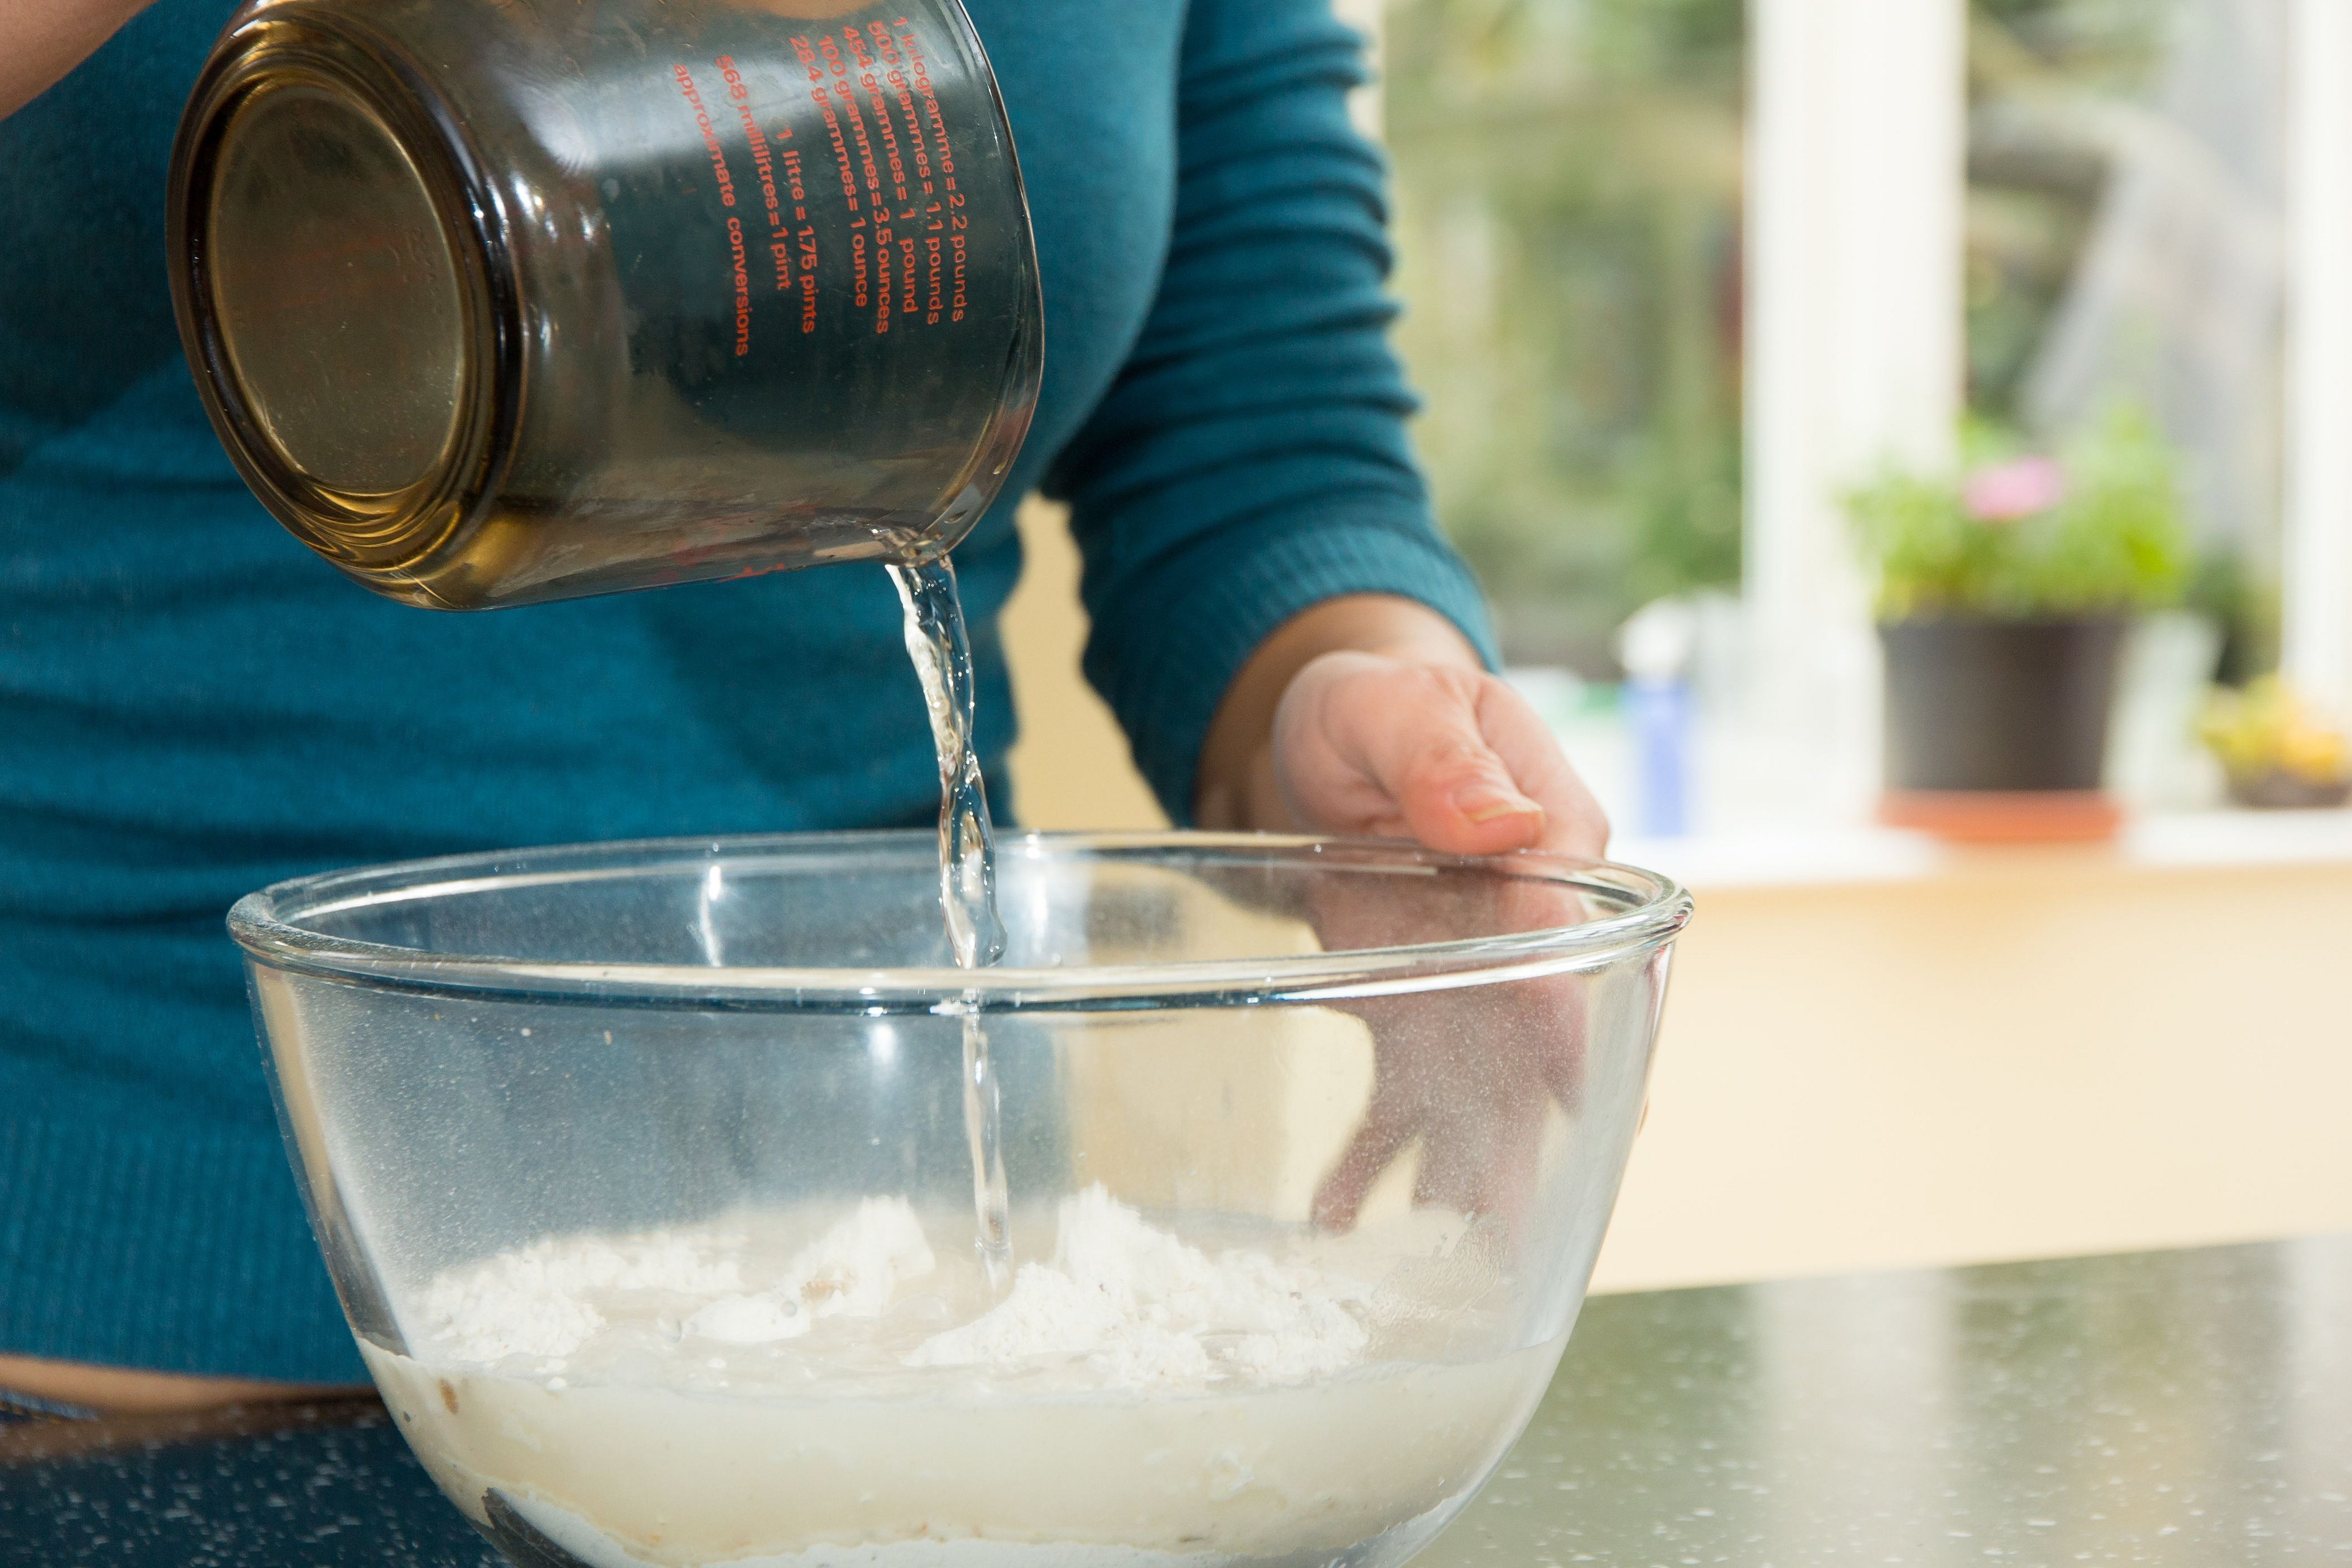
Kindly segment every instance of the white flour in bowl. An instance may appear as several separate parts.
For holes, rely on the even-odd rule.
[[[905,1359],[908,1366],[1005,1365],[1037,1357],[1084,1357],[1107,1389],[1200,1388],[1215,1380],[1282,1384],[1339,1373],[1360,1362],[1370,1336],[1354,1309],[1369,1300],[1370,1288],[1303,1266],[1282,1267],[1261,1253],[1234,1249],[1210,1256],[1147,1223],[1097,1185],[1062,1203],[1053,1261],[1023,1266],[1007,1300],[977,1320],[928,1339]]]
[[[1499,1322],[1477,1332],[1483,1299],[1501,1293],[1476,1229],[1429,1211],[1380,1231],[1209,1250],[1148,1221],[1096,1187],[1061,1203],[1047,1258],[1023,1266],[1004,1300],[990,1303],[979,1268],[958,1256],[943,1267],[905,1200],[870,1197],[821,1229],[801,1215],[748,1215],[706,1227],[545,1239],[434,1279],[408,1356],[362,1345],[390,1405],[436,1479],[479,1518],[488,1491],[594,1568],[703,1563],[974,1567],[1310,1558],[1317,1563],[1389,1530],[1433,1531],[1516,1436],[1557,1362],[1561,1340],[1464,1362],[1446,1347],[1500,1339]]]

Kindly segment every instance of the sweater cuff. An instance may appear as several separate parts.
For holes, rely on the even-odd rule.
[[[1217,707],[1234,677],[1265,638],[1289,618],[1327,599],[1356,594],[1386,594],[1419,602],[1446,617],[1465,634],[1491,669],[1500,661],[1479,588],[1468,569],[1417,513],[1388,521],[1359,512],[1322,520],[1286,517],[1280,529],[1239,523],[1210,534],[1150,575],[1149,608],[1098,615],[1087,653],[1087,674],[1108,698],[1129,736],[1139,767],[1173,823],[1190,826],[1199,755]]]

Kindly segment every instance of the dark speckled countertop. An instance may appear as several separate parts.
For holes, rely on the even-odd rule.
[[[2204,1567],[2352,1563],[2352,1237],[1603,1298],[1589,1303],[1555,1384],[1498,1478],[1423,1559],[1423,1568],[1592,1563],[1645,1568],[2134,1563]],[[375,1408],[357,1402],[296,1412],[79,1429],[46,1425],[0,1436],[0,1564],[490,1565],[498,1562],[438,1496]]]

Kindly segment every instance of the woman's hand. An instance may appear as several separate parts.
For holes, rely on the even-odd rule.
[[[1204,751],[1197,815],[1203,826],[1302,830],[1412,839],[1445,853],[1487,855],[1530,849],[1595,858],[1606,849],[1608,823],[1545,722],[1514,689],[1484,670],[1469,643],[1444,618],[1410,601],[1364,595],[1319,605],[1270,636],[1229,689]],[[1370,1026],[1375,1055],[1374,1089],[1361,1121],[1314,1197],[1314,1220],[1328,1229],[1349,1228],[1371,1185],[1407,1151],[1418,1149],[1414,1200],[1516,1223],[1528,1195],[1544,1126],[1555,1105],[1572,1110],[1581,1091],[1586,981],[1565,974],[1464,992],[1369,997],[1339,1005]],[[1328,950],[1364,949],[1456,938],[1470,932],[1527,931],[1578,923],[1587,913],[1575,891],[1533,868],[1527,879],[1495,879],[1477,910],[1402,885],[1318,888],[1306,911]]]
[[[1287,816],[1300,826],[1339,834],[1407,839],[1452,854],[1488,855],[1531,848],[1594,858],[1605,851],[1609,828],[1599,805],[1572,769],[1549,726],[1511,686],[1479,668],[1374,653],[1337,650],[1316,657],[1292,678],[1276,711],[1271,734],[1272,777]]]
[[[1545,722],[1509,685],[1485,671],[1469,642],[1444,618],[1417,603],[1382,595],[1355,595],[1317,605],[1270,635],[1231,685],[1203,746],[1195,817],[1205,827],[1321,832],[1410,839],[1447,853],[1483,855],[1528,848],[1595,858],[1605,851],[1609,825]]]

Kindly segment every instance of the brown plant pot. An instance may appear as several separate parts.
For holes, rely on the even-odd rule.
[[[1976,840],[2095,838],[2112,835],[2120,816],[2100,790],[2126,622],[2119,616],[2011,620],[1955,616],[1883,623],[1879,629],[1885,658],[1885,758],[1887,819]]]

